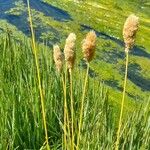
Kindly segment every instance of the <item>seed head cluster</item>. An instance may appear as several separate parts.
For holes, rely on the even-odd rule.
[[[75,48],[76,35],[74,33],[70,33],[66,40],[66,43],[64,49],[64,53],[65,59],[67,66],[68,69],[73,69],[75,61],[75,55],[74,46]]]
[[[125,51],[128,52],[129,50],[130,49],[134,46],[136,34],[138,29],[139,23],[139,18],[133,14],[131,14],[126,20],[124,25],[123,32],[123,36],[125,44]]]
[[[63,64],[63,56],[61,51],[58,45],[54,45],[53,48],[53,55],[56,68],[58,72],[61,72]]]
[[[96,41],[96,33],[94,31],[90,31],[86,36],[86,37],[83,41],[82,47],[82,51],[84,56],[84,59],[88,62],[90,62],[93,58],[95,53]]]

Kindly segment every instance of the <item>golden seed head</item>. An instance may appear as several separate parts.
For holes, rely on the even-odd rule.
[[[75,55],[74,46],[75,48],[76,35],[74,33],[70,33],[66,40],[65,48],[64,49],[64,53],[66,62],[68,69],[73,69],[73,68],[75,61]]]
[[[139,18],[133,14],[131,14],[126,20],[126,21],[124,25],[123,32],[123,36],[125,44],[125,51],[128,52],[129,50],[130,49],[134,46],[136,34],[138,29],[139,23]]]
[[[83,41],[82,50],[84,57],[84,59],[88,62],[90,62],[93,58],[95,53],[96,41],[96,36],[97,38],[95,31],[90,31],[86,36],[86,37]]]
[[[63,64],[63,58],[62,53],[58,45],[54,45],[53,48],[53,56],[56,68],[58,72],[61,72]]]

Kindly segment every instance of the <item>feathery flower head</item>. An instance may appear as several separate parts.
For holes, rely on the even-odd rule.
[[[75,61],[75,55],[74,46],[75,48],[76,35],[74,33],[70,33],[66,40],[65,48],[64,49],[64,53],[66,62],[68,69],[73,69],[73,68]]]
[[[88,62],[90,62],[93,58],[95,53],[96,41],[96,36],[97,38],[95,31],[90,31],[86,36],[86,37],[83,41],[82,47],[82,51],[84,56],[84,59]]]
[[[58,72],[61,72],[63,64],[63,58],[62,53],[58,45],[54,45],[53,48],[53,56],[56,68]]]
[[[134,46],[136,34],[138,29],[139,23],[139,18],[133,14],[131,14],[126,20],[124,25],[123,32],[123,36],[125,44],[125,51],[128,52],[129,50],[130,49]]]

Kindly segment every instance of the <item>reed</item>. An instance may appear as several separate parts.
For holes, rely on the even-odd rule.
[[[72,72],[74,67],[75,59],[75,53],[74,49],[75,47],[76,35],[74,33],[70,33],[66,40],[65,46],[64,48],[64,52],[66,64],[66,67],[65,76],[67,76],[67,69],[69,70],[69,74],[70,88],[70,93],[71,105],[71,109],[70,107],[71,111],[71,149],[75,150],[74,149],[74,107],[73,92],[73,87]]]
[[[139,24],[139,20],[136,16],[132,14],[132,15],[129,16],[125,22],[123,29],[123,35],[125,46],[126,61],[125,70],[124,84],[123,88],[123,92],[121,104],[121,108],[120,112],[118,128],[117,133],[117,137],[115,145],[115,150],[118,150],[119,148],[120,133],[122,122],[124,106],[125,97],[126,89],[127,79],[128,71],[129,55],[129,50],[134,46],[136,34],[138,29]]]
[[[88,76],[89,70],[90,64],[89,66],[90,60],[91,62],[93,58],[95,53],[96,41],[96,35],[94,31],[90,31],[86,36],[87,37],[83,40],[82,49],[83,55],[87,65],[87,68],[85,78],[83,90],[81,101],[80,111],[79,122],[79,126],[77,138],[77,150],[79,149],[80,139],[81,132],[82,126],[83,117],[84,105],[84,101],[86,94],[87,86]]]

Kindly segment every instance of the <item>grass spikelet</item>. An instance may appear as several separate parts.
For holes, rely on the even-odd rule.
[[[59,73],[61,72],[63,65],[63,58],[62,53],[58,45],[54,45],[53,48],[53,56],[56,68]]]
[[[135,42],[135,39],[139,24],[139,18],[133,14],[131,14],[126,20],[125,24],[124,25],[123,32],[123,36],[125,44],[125,51],[129,51],[129,48],[130,50],[133,46]]]
[[[123,36],[125,44],[126,61],[125,70],[125,75],[124,79],[123,92],[121,104],[121,108],[120,112],[118,128],[117,133],[117,137],[115,145],[115,150],[118,150],[119,148],[120,134],[122,122],[124,106],[125,97],[126,89],[127,80],[128,70],[129,55],[129,51],[133,46],[135,42],[135,39],[136,33],[138,29],[139,24],[139,20],[136,16],[132,14],[132,15],[129,16],[126,21],[124,25],[123,32]]]
[[[64,49],[64,53],[67,67],[70,71],[71,68],[72,70],[74,65],[75,59],[75,53],[74,48],[76,39],[76,35],[74,33],[70,33],[67,39],[66,40],[65,48]]]
[[[85,39],[84,38],[82,48],[83,52],[84,58],[87,62],[90,62],[93,58],[95,53],[96,41],[96,35],[95,31],[90,31],[87,35]]]

